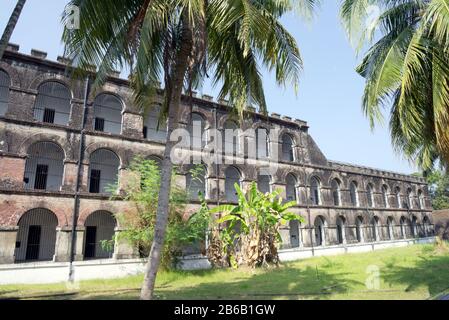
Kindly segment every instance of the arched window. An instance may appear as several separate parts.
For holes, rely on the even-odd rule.
[[[342,244],[346,243],[345,227],[345,223],[346,221],[344,217],[340,216],[338,217],[337,218],[336,224],[337,228],[337,238],[338,244]]]
[[[333,179],[331,183],[332,196],[334,205],[336,206],[340,206],[341,204],[341,184],[339,180],[337,179]]]
[[[8,108],[9,98],[9,89],[11,82],[9,75],[5,72],[1,70],[0,71],[0,116],[4,116],[5,115]]]
[[[399,187],[396,187],[395,191],[395,195],[396,199],[397,208],[401,209],[402,207],[401,191]]]
[[[401,237],[403,239],[407,238],[407,219],[405,217],[401,217],[400,221],[400,225]]]
[[[269,134],[267,130],[263,128],[258,128],[256,134],[256,140],[257,158],[260,159],[265,159],[269,157]]]
[[[17,235],[15,254],[14,254],[16,262],[30,261],[52,261],[55,253],[56,235],[56,228],[58,224],[58,220],[55,214],[49,210],[41,208],[33,209],[25,213],[20,219],[18,225],[19,229]]]
[[[301,225],[298,220],[293,220],[289,222],[290,230],[289,229],[290,236],[290,243],[292,248],[296,248],[300,247],[302,242],[301,235]]]
[[[411,236],[414,237],[418,237],[419,235],[419,231],[418,233],[419,227],[419,225],[418,220],[416,216],[412,216],[411,223]]]
[[[62,183],[64,168],[64,152],[57,144],[50,142],[39,142],[30,146],[28,150],[28,157],[26,161],[24,177],[25,188],[28,189],[59,191],[61,187]]]
[[[326,244],[326,230],[325,232],[326,226],[326,222],[323,216],[318,216],[315,220],[314,224],[315,228],[315,242],[317,246],[325,246]]]
[[[374,242],[379,241],[380,241],[379,224],[379,218],[375,216],[375,217],[372,218],[372,238]]]
[[[268,175],[263,173],[259,173],[257,180],[257,184],[258,188],[259,191],[265,194],[271,192],[271,177]]]
[[[282,160],[288,162],[292,162],[295,160],[294,157],[294,151],[293,146],[294,148],[294,143],[292,138],[290,135],[286,134],[285,133],[282,137]]]
[[[370,182],[367,186],[367,195],[368,207],[373,208],[375,203],[374,198],[374,188],[372,184]]]
[[[423,226],[424,236],[427,236],[425,237],[432,235],[431,226],[431,224],[429,219],[426,215],[423,219]]]
[[[414,205],[413,204],[414,197],[413,192],[411,188],[407,189],[407,203],[408,209],[413,209]]]
[[[418,190],[418,199],[419,209],[423,209],[425,208],[425,204],[424,195],[422,191],[423,190]]]
[[[358,190],[357,183],[353,181],[350,185],[350,193],[351,203],[354,207],[358,207],[359,205]]]
[[[123,105],[119,98],[111,94],[104,93],[99,95],[95,98],[93,107],[94,109],[94,130],[97,131],[110,133],[115,134],[119,134],[121,133]]]
[[[201,149],[206,146],[206,124],[204,119],[203,116],[197,113],[192,113],[191,118],[191,122],[189,127],[189,131],[191,135],[191,143],[192,149]]]
[[[321,203],[321,188],[319,179],[316,177],[312,177],[311,180],[310,192],[311,200],[313,205],[320,205]]]
[[[85,227],[84,256],[85,259],[101,259],[112,258],[114,245],[112,242],[114,236],[116,224],[116,220],[113,215],[106,211],[96,211],[88,216],[85,222]]]
[[[234,167],[231,166],[226,169],[225,174],[225,187],[226,201],[234,203],[238,202],[238,198],[237,193],[235,189],[235,184],[241,185],[240,184],[241,180],[241,176],[239,171]]]
[[[363,228],[364,230],[363,222],[363,218],[359,216],[359,217],[356,218],[356,238],[358,242],[363,243],[364,241],[364,235]]]
[[[167,126],[165,122],[160,119],[160,115],[161,107],[159,106],[153,106],[148,112],[145,116],[144,120],[143,134],[144,138],[152,141],[161,142],[165,142],[167,138]]]
[[[387,185],[383,185],[382,187],[382,191],[383,203],[384,208],[389,208],[389,200],[388,187]]]
[[[287,200],[288,202],[295,201],[296,203],[297,199],[297,194],[296,189],[297,181],[296,177],[292,174],[288,174],[286,178],[286,194]]]
[[[387,221],[388,233],[389,240],[394,240],[394,221],[392,217],[388,217]]]
[[[191,200],[200,200],[204,197],[206,197],[206,181],[207,171],[204,165],[199,165],[192,168],[188,173],[186,177],[187,188],[189,196]]]
[[[120,165],[120,161],[117,155],[113,152],[109,150],[105,149],[99,149],[94,152],[90,155],[89,178],[89,193],[110,193],[112,188],[117,184],[118,180],[118,170]]]
[[[60,125],[68,125],[70,117],[71,103],[71,96],[67,87],[59,82],[49,81],[39,86],[36,100],[34,108],[34,118],[41,122],[48,123],[52,123]]]
[[[227,120],[224,125],[224,130],[222,134],[223,142],[222,147],[225,154],[230,155],[234,155],[238,154],[240,150],[239,143],[240,128],[239,127],[234,121],[228,120]]]

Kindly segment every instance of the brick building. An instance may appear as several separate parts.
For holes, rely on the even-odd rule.
[[[111,201],[107,189],[108,184],[118,182],[119,186],[126,183],[127,169],[134,156],[139,155],[157,160],[163,155],[165,134],[157,125],[158,108],[144,114],[133,105],[128,81],[112,74],[102,89],[92,93],[85,99],[85,82],[66,77],[66,62],[63,58],[53,61],[46,60],[46,53],[34,50],[28,55],[20,53],[18,46],[10,45],[0,63],[0,264],[33,261],[69,261],[73,229],[76,233],[75,259],[136,258],[136,250],[125,243],[116,243],[113,251],[108,252],[99,244],[121,230],[113,215],[130,209],[122,200]],[[194,187],[205,192],[210,204],[235,202],[234,181],[244,186],[256,180],[261,191],[281,189],[284,197],[298,203],[293,210],[307,220],[304,224],[293,223],[282,230],[285,250],[301,250],[312,248],[340,248],[369,243],[392,244],[408,239],[424,238],[433,235],[432,213],[425,181],[419,178],[386,171],[330,161],[325,157],[308,132],[307,122],[273,114],[267,118],[250,110],[241,125],[243,129],[279,129],[279,139],[268,139],[264,156],[256,160],[246,157],[241,158],[240,164],[226,165],[204,165],[204,183]],[[210,96],[195,97],[191,100],[185,96],[183,100],[183,109],[178,119],[181,127],[191,128],[192,121],[200,122],[205,132],[214,129],[233,129],[239,127],[225,100],[216,103]],[[261,174],[261,169],[271,156],[269,150],[278,150],[279,160],[277,171],[271,176]],[[181,165],[177,182],[185,187],[189,185],[189,165]],[[250,137],[243,136],[235,141],[236,145],[254,144]],[[199,205],[193,195],[190,207],[193,211]],[[83,111],[85,106],[87,111],[83,129]],[[79,176],[79,190],[75,187]]]

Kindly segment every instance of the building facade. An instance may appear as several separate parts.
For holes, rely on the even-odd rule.
[[[67,75],[66,61],[62,58],[52,62],[46,59],[46,53],[34,50],[28,55],[19,52],[18,46],[10,45],[0,64],[0,264],[34,261],[68,261],[70,257],[70,244],[74,238],[75,260],[133,258],[138,256],[137,251],[125,243],[116,243],[113,249],[107,250],[101,245],[101,241],[111,239],[114,234],[122,231],[113,215],[131,210],[124,201],[117,200],[111,201],[107,186],[115,182],[122,188],[126,182],[130,163],[136,155],[160,161],[164,151],[165,129],[158,124],[157,100],[150,112],[143,112],[135,107],[128,81],[113,74],[102,88],[85,96],[86,81],[70,79]],[[250,109],[242,123],[237,122],[226,101],[215,102],[210,96],[183,97],[182,111],[178,117],[179,126],[193,132],[192,140],[207,144],[203,135],[195,135],[194,124],[199,123],[202,132],[230,129],[277,130],[277,138],[266,138],[262,143],[252,136],[238,135],[232,143],[236,149],[257,145],[256,160],[241,153],[230,156],[239,160],[232,164],[204,164],[204,181],[192,185],[188,164],[180,165],[177,181],[181,186],[192,188],[192,201],[188,209],[194,211],[200,203],[194,197],[198,190],[204,192],[211,205],[235,202],[234,182],[245,188],[255,180],[261,191],[280,189],[284,198],[298,203],[292,210],[305,218],[306,223],[293,222],[282,229],[283,249],[351,246],[363,243],[395,242],[404,239],[425,238],[433,235],[432,212],[426,183],[422,178],[331,161],[325,157],[308,132],[308,123],[275,114],[265,117]],[[271,154],[277,154],[276,169],[270,175],[262,173],[263,166],[272,161]]]

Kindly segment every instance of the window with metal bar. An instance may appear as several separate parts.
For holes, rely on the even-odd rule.
[[[45,108],[44,111],[43,122],[48,123],[54,123],[55,117],[55,111],[56,110],[52,109]]]
[[[160,115],[161,110],[160,106],[153,106],[145,116],[144,126],[144,130],[146,130],[145,135],[145,139],[160,142],[165,142],[167,137],[167,124],[165,119],[161,118],[161,113]]]
[[[33,189],[46,190],[59,191],[61,187],[62,183],[64,168],[64,152],[57,144],[50,142],[38,142],[29,147],[28,152],[28,157],[26,161],[24,177],[25,187],[27,189]]]
[[[48,169],[48,165],[40,165],[38,164],[36,169],[36,173],[35,180],[34,189],[43,190],[45,190],[47,186]]]
[[[111,187],[116,186],[118,179],[118,170],[120,165],[120,161],[117,155],[113,152],[107,149],[99,149],[92,153],[90,157],[89,178],[88,178],[90,186],[89,187],[92,193],[111,193]]]
[[[10,79],[9,75],[5,72],[1,70],[0,71],[0,116],[1,116],[5,115],[8,107],[9,99],[9,95]]]
[[[92,193],[100,193],[100,185],[101,175],[101,171],[99,170],[92,169],[90,173],[90,183],[89,192]]]
[[[39,86],[38,93],[34,107],[34,116],[36,120],[47,123],[54,123],[60,125],[68,125],[70,117],[71,103],[71,96],[70,92],[66,86],[60,83],[53,81],[49,81]]]
[[[97,118],[99,117],[95,118],[95,131],[99,131],[102,132],[104,131],[105,121],[103,118]]]
[[[97,124],[95,121],[95,130],[115,134],[121,134],[122,117],[122,113],[123,105],[120,99],[113,95],[104,93],[96,97],[93,105],[94,113],[94,118],[102,119],[103,123],[97,128]]]

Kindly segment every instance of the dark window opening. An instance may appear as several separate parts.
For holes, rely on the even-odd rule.
[[[40,243],[41,233],[41,226],[37,225],[32,225],[30,226],[29,227],[27,244],[26,255],[26,260],[38,260],[39,258]]]
[[[95,131],[98,131],[103,132],[104,130],[105,120],[102,118],[97,118],[99,117],[95,118]]]
[[[143,138],[146,139],[147,139],[148,135],[148,128],[149,127],[145,126],[143,128]]]
[[[100,184],[101,172],[102,171],[93,169],[91,170],[90,179],[90,183],[89,192],[92,193],[100,193]]]
[[[48,165],[37,165],[36,172],[34,187],[36,189],[41,190],[45,190],[47,186],[48,169]]]
[[[95,226],[87,226],[86,229],[85,253],[85,258],[93,258],[95,257],[96,245],[96,241],[97,227]]]
[[[43,122],[46,123],[54,123],[55,117],[55,111],[54,109],[50,109],[46,108],[44,109]]]

